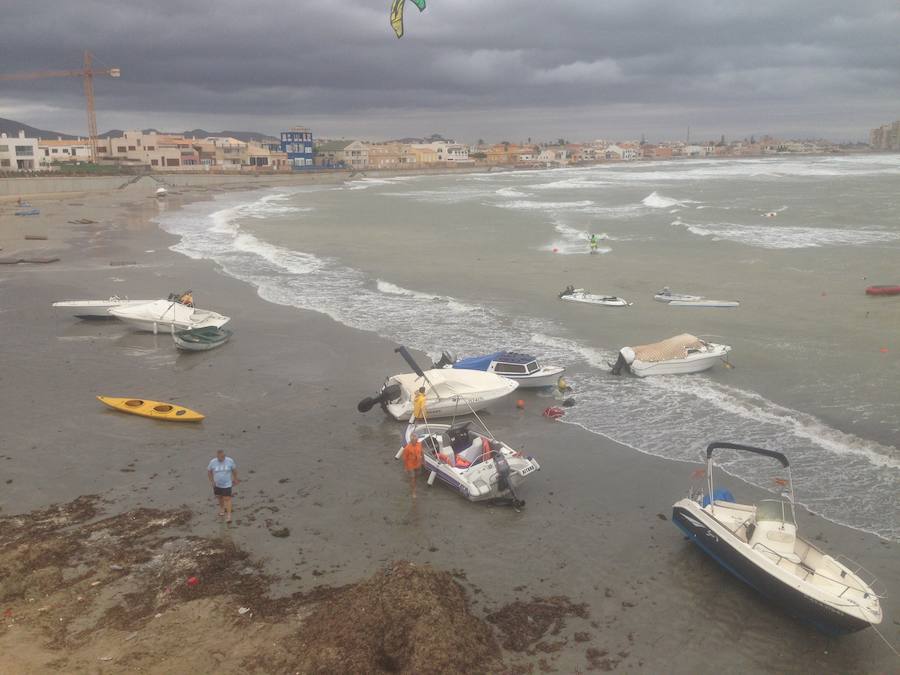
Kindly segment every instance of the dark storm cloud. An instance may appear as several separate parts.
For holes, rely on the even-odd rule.
[[[518,0],[431,0],[424,14],[408,6],[405,38],[396,41],[388,24],[388,0],[313,2],[302,0],[66,0],[14,0],[4,12],[3,72],[77,67],[81,48],[90,48],[104,64],[122,68],[121,80],[96,82],[100,126],[251,127],[273,132],[289,123],[315,124],[322,134],[364,134],[379,137],[442,131],[467,138],[563,135],[585,138],[634,134],[681,135],[686,124],[706,133],[818,133],[859,138],[869,126],[900,116],[900,9],[893,0],[846,2],[819,0],[735,2],[714,1],[596,0],[541,2]],[[78,80],[37,80],[0,86],[0,115],[76,131],[83,128],[81,92]]]

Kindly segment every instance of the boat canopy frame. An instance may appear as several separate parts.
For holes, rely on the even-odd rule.
[[[771,458],[780,463],[787,471],[787,481],[789,490],[787,495],[790,505],[792,520],[796,523],[794,492],[790,464],[786,456],[780,452],[743,444],[721,441],[714,441],[708,445],[706,450],[707,464],[707,473],[708,493],[711,507],[714,503],[714,481],[713,474],[714,460],[713,456],[715,451],[721,449],[728,449],[751,453]]]

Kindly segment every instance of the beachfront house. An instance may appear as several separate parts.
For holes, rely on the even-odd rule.
[[[328,168],[349,168],[357,170],[367,169],[369,163],[368,146],[359,141],[351,141],[342,140],[338,141],[328,141],[315,148],[315,162],[317,166]]]
[[[314,165],[314,144],[312,131],[305,127],[296,126],[287,131],[281,132],[280,137],[280,151],[286,154],[289,165],[294,170],[303,170],[312,169]]]
[[[17,136],[9,137],[6,133],[0,134],[0,171],[30,171],[42,169],[39,159],[38,138],[27,138],[23,129]]]

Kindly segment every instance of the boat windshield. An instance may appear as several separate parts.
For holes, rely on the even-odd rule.
[[[757,505],[756,518],[757,522],[764,521],[784,522],[790,524],[795,524],[793,513],[790,503],[778,500],[762,500]]]
[[[526,369],[525,365],[512,363],[497,362],[494,369],[494,372],[500,374],[526,374]]]
[[[536,361],[531,361],[533,362],[528,363],[526,367],[529,374],[533,373],[539,370],[539,366]]]

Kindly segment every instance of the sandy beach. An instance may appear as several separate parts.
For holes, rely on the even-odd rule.
[[[696,465],[639,454],[603,437],[541,417],[545,401],[526,391],[524,411],[509,400],[491,407],[486,419],[498,437],[537,456],[543,468],[523,489],[524,510],[467,503],[446,488],[421,486],[413,503],[400,464],[393,459],[403,426],[374,413],[358,415],[355,404],[398,367],[393,343],[312,312],[266,302],[248,285],[168,249],[178,241],[152,222],[160,214],[225,191],[271,186],[271,182],[248,180],[225,184],[181,185],[159,201],[149,179],[106,193],[28,198],[41,215],[16,218],[14,201],[0,204],[0,257],[22,253],[61,258],[51,265],[0,265],[0,336],[3,440],[0,444],[0,515],[8,559],[0,559],[0,672],[339,672],[348,668],[386,672],[582,672],[896,672],[898,661],[872,629],[838,639],[822,636],[760,599],[689,544],[669,521],[672,503],[686,494]],[[320,635],[316,628],[352,611],[354,594],[369,599],[374,584],[426,589],[441,609],[424,608],[397,597],[397,607],[425,620],[476,621],[478,641],[460,627],[446,632],[447,645],[483,657],[454,664],[413,654],[367,662],[330,660],[342,648],[364,654],[371,646],[342,639],[311,641],[307,652],[290,649],[300,635]],[[180,354],[166,335],[135,333],[117,322],[84,322],[51,310],[52,301],[119,296],[162,297],[191,287],[197,305],[232,316],[233,341],[209,354]],[[881,631],[894,645],[900,641],[900,545],[801,512],[804,535],[863,563],[889,589]],[[38,552],[47,532],[91,540],[92,523],[130,513],[135,533],[118,520],[104,526],[124,543],[87,553],[60,548],[62,584],[36,578]],[[169,425],[113,412],[95,401],[98,394],[176,401],[207,415],[200,425]],[[217,519],[204,468],[219,447],[235,459],[244,480],[235,493],[235,521],[229,528]],[[202,542],[159,574],[137,570],[164,542]],[[126,593],[138,586],[149,594],[134,622],[109,620],[136,604]],[[388,641],[413,642],[418,623],[406,615]],[[98,495],[88,508],[38,513],[54,504],[71,504],[87,495]],[[229,564],[192,567],[177,561],[220,558]],[[189,577],[197,577],[202,594],[182,590]],[[543,631],[529,630],[540,613],[550,616]],[[219,645],[196,636],[222,630]],[[762,491],[734,480],[746,496]],[[120,549],[124,562],[99,556]],[[48,238],[25,241],[26,233]]]

